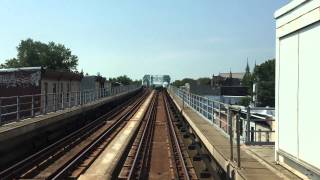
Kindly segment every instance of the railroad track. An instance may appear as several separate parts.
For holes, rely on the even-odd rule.
[[[133,98],[126,103],[122,104],[113,110],[101,117],[93,121],[82,128],[74,132],[51,145],[17,163],[3,171],[0,172],[1,179],[53,179],[76,178],[80,176],[92,163],[100,153],[117,134],[125,124],[126,120],[130,119],[140,106],[147,95],[145,92],[142,96]]]
[[[167,94],[164,92],[158,92],[154,98],[134,139],[129,151],[125,156],[127,156],[123,164],[119,165],[121,170],[117,176],[118,179],[187,179],[185,180],[194,179],[198,179],[187,151],[183,143],[182,138],[178,130],[174,116],[171,110],[170,104],[167,99]]]

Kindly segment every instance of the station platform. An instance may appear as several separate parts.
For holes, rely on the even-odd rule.
[[[226,137],[223,133],[197,113],[187,106],[183,107],[183,103],[178,97],[173,94],[169,92],[170,95],[176,105],[181,112],[182,109],[182,114],[192,129],[202,142],[211,155],[225,172],[226,172],[231,179],[232,176],[237,180],[241,179],[246,180],[266,180],[291,179],[289,180],[301,179],[293,173],[281,166],[276,164],[274,160],[274,146],[248,146],[241,144],[240,152],[241,156],[241,167],[237,167],[237,163],[231,160],[230,146],[230,142],[228,137]],[[234,147],[234,153],[237,150]],[[236,158],[236,153],[233,154]]]

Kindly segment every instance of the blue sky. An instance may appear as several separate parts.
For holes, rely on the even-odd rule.
[[[92,0],[88,1],[80,0],[75,1],[67,0],[0,0],[0,64],[9,58],[16,57],[16,47],[22,39],[30,38],[45,42],[53,41],[64,44],[74,52],[79,58],[79,64],[78,69],[93,75],[99,72],[104,76],[111,77],[126,74],[135,79],[139,79],[145,74],[169,74],[174,79],[189,77],[195,78],[209,76],[220,72],[237,71],[244,71],[247,57],[251,66],[256,62],[260,63],[275,56],[275,22],[273,18],[274,11],[286,4],[290,0],[247,0],[243,1],[237,0],[226,1],[204,0],[120,0]]]

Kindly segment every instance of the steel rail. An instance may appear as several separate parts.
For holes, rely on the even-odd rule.
[[[149,136],[150,139],[150,135],[152,132],[152,121],[154,121],[155,107],[157,103],[156,103],[158,96],[158,94],[156,94],[155,97],[154,97],[150,107],[149,106],[150,110],[147,116],[147,122],[143,131],[143,133],[137,149],[136,152],[132,165],[129,171],[129,175],[128,175],[127,179],[134,179],[134,173],[139,161],[140,157],[140,155],[143,156],[145,155],[145,151],[148,144],[145,144],[146,148],[145,146],[143,153],[142,151],[143,145],[145,141]],[[143,168],[142,165],[141,168]],[[148,143],[150,142],[145,142]],[[142,160],[143,162],[143,157]],[[139,179],[141,178],[136,178]],[[141,176],[141,173],[140,174]]]
[[[0,177],[3,179],[9,179],[26,170],[30,166],[31,166],[38,163],[36,162],[40,162],[46,157],[48,157],[56,152],[64,146],[71,142],[75,139],[79,138],[79,135],[85,135],[95,130],[100,127],[105,123],[102,119],[111,119],[108,116],[114,117],[118,114],[115,112],[120,111],[125,107],[122,107],[131,101],[134,101],[134,98],[124,103],[112,110],[106,114],[91,122],[85,126],[74,132],[63,138],[52,144],[30,156],[17,163],[1,172],[0,173]],[[143,97],[142,97],[138,100],[137,104],[142,101]],[[82,133],[82,132],[86,132],[87,133]]]
[[[140,106],[142,101],[144,98],[143,96],[138,102],[138,103],[133,106],[125,115],[121,117],[121,119],[117,121],[105,132],[92,142],[90,146],[85,149],[69,163],[67,163],[65,167],[61,170],[59,172],[55,173],[51,179],[55,180],[56,179],[61,179],[62,176],[68,172],[72,168],[90,152],[104,139],[110,134],[127,118],[131,115],[132,115],[137,111],[139,106]]]
[[[180,165],[181,163],[184,174],[184,179],[189,180],[190,180],[189,174],[183,157],[181,148],[180,147],[179,140],[178,142],[176,131],[175,133],[174,127],[172,122],[172,118],[170,112],[169,105],[167,99],[167,94],[164,94],[163,98],[165,103],[164,102],[166,109],[167,117],[167,121],[170,127],[171,133],[170,133],[172,138],[173,138],[175,146],[177,149],[178,154],[180,162]]]

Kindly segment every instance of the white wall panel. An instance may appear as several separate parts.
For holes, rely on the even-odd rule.
[[[320,151],[320,140],[318,140],[318,134],[320,126],[320,119],[318,114],[320,98],[319,94],[320,90],[320,83],[319,79],[320,77],[319,73],[320,69],[320,23],[308,28],[305,30],[300,32],[299,37],[299,107],[299,152],[299,158],[308,163],[319,168],[320,166],[320,157],[318,154]]]
[[[298,140],[297,135],[297,104],[298,94],[297,90],[298,86],[298,34],[294,34],[287,37],[280,39],[280,63],[279,86],[279,98],[278,96],[279,104],[279,119],[278,123],[279,129],[279,148],[294,156],[298,156],[298,148],[297,144]]]

